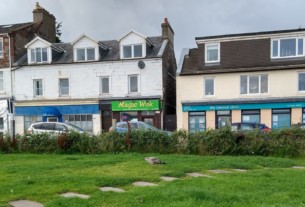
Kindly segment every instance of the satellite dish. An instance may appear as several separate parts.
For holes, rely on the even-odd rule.
[[[139,61],[138,64],[139,69],[144,69],[145,67],[145,63],[143,61]]]

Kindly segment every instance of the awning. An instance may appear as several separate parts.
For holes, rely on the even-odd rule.
[[[57,116],[55,117],[61,116],[61,114],[58,109],[54,107],[48,106],[49,107],[44,107],[44,109],[42,111],[42,116]]]

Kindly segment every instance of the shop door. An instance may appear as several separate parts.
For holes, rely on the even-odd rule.
[[[47,122],[58,122],[58,117],[47,117]]]
[[[102,111],[102,131],[104,132],[108,132],[110,127],[112,126],[112,115],[111,111]]]

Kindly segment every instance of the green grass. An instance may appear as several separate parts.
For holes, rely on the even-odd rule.
[[[128,154],[76,155],[48,155],[14,154],[0,155],[0,206],[6,207],[9,201],[23,199],[27,199],[41,202],[47,207],[71,207],[128,206],[132,207],[143,206],[169,207],[176,206],[186,207],[203,206],[305,206],[305,170],[290,168],[295,165],[305,165],[305,158],[296,159],[246,156],[247,157],[221,157],[178,155],[168,155],[128,153]],[[85,200],[74,198],[61,198],[58,194],[70,191],[91,195],[89,199]],[[236,172],[228,174],[212,174],[206,170],[213,169],[222,169],[231,170],[235,168],[248,169],[249,171],[244,173]],[[143,158],[147,156],[157,156],[168,164],[152,166],[145,162]],[[98,191],[101,186],[111,186],[123,188],[127,192],[123,193],[104,192]],[[198,172],[211,174],[214,178],[191,178],[184,175],[189,172]],[[136,181],[148,181],[158,183],[158,187],[136,187],[131,184]],[[164,175],[182,178],[172,182],[160,181],[159,177]]]

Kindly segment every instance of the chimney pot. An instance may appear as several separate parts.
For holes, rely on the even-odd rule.
[[[164,19],[164,23],[168,23],[168,20],[166,16]]]

